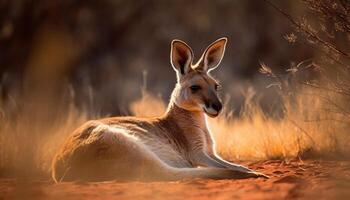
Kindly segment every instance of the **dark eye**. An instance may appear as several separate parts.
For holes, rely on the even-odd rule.
[[[218,91],[222,89],[221,85],[217,84],[215,86],[215,90]]]
[[[197,85],[194,85],[190,86],[190,88],[192,92],[195,92],[201,89],[201,87]]]

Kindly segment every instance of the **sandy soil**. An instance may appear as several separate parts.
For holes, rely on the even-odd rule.
[[[282,161],[263,161],[252,163],[243,163],[272,177],[267,180],[261,178],[257,179],[235,180],[191,180],[175,182],[154,182],[150,183],[132,182],[126,183],[113,181],[92,183],[88,182],[71,182],[55,184],[51,181],[29,181],[9,179],[0,179],[0,199],[110,199],[116,199],[120,200],[127,199],[171,199],[175,200],[190,199],[281,199],[350,199],[350,161],[292,161],[288,162]]]

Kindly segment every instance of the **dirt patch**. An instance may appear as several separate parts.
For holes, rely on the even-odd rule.
[[[51,181],[45,181],[4,179],[0,180],[0,199],[116,199],[120,200],[127,199],[135,199],[139,200],[148,199],[169,199],[173,200],[192,199],[257,199],[350,199],[350,161],[293,161],[289,162],[281,161],[262,161],[253,163],[244,163],[252,168],[265,173],[271,177],[270,179],[222,180],[204,180],[200,179],[174,182],[153,182],[149,183],[135,182],[119,182],[115,181],[101,182],[70,182],[55,184]]]

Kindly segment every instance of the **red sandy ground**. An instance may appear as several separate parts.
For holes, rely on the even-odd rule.
[[[293,161],[289,162],[279,161],[263,161],[252,163],[243,163],[254,169],[263,172],[272,178],[268,179],[224,180],[191,180],[175,182],[153,182],[149,183],[133,182],[126,183],[113,181],[105,182],[70,182],[55,184],[51,181],[22,181],[10,179],[4,179],[0,180],[0,200],[5,199],[116,199],[120,200],[167,199],[175,200],[190,199],[218,199],[222,200],[227,199],[350,199],[350,161]]]

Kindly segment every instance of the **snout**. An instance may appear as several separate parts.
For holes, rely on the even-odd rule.
[[[222,103],[220,102],[217,102],[213,103],[206,103],[204,109],[205,113],[209,115],[207,116],[213,117],[217,117],[221,111],[222,109]]]
[[[222,105],[219,101],[218,103],[215,103],[211,105],[212,108],[219,113],[222,109]]]

